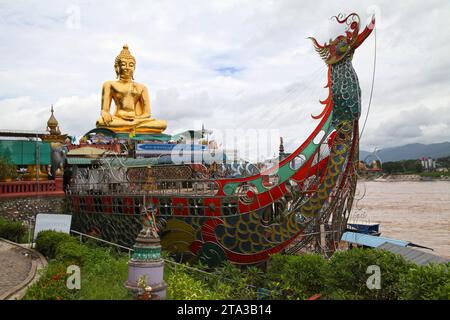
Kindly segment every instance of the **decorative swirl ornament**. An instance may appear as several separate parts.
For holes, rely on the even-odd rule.
[[[317,51],[326,64],[331,65],[340,61],[348,55],[352,56],[354,51],[368,36],[374,28],[375,18],[373,15],[371,24],[365,28],[363,32],[359,34],[360,24],[360,18],[355,12],[345,17],[342,13],[331,18],[331,19],[335,18],[338,23],[348,25],[344,35],[341,35],[332,40],[327,44],[320,45],[314,37],[309,37],[312,41],[316,51]]]

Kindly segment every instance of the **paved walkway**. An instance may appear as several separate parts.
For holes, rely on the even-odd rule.
[[[37,258],[26,249],[8,242],[0,240],[0,300],[8,297],[5,297],[26,285],[27,279],[31,280],[30,277],[34,277],[36,267],[33,264],[33,258]]]

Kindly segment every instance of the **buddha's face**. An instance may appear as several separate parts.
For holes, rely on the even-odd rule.
[[[119,77],[122,79],[132,79],[133,77],[134,72],[135,68],[135,61],[132,59],[126,59],[126,58],[120,60],[118,65]]]

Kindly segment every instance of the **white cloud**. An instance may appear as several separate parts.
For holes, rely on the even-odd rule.
[[[329,17],[341,13],[358,12],[364,22],[375,4],[378,12],[376,81],[370,113],[361,142],[362,149],[376,145],[385,147],[412,142],[438,142],[450,139],[449,115],[450,77],[450,45],[446,40],[450,32],[446,24],[450,3],[444,0],[427,2],[411,1],[408,6],[390,1],[340,1],[326,2],[289,0],[281,1],[174,1],[98,1],[93,3],[82,1],[41,1],[35,4],[24,1],[1,1],[0,6],[0,33],[2,64],[0,68],[0,128],[17,129],[43,129],[49,116],[50,103],[55,105],[55,114],[64,132],[79,136],[94,127],[100,110],[100,91],[103,82],[114,78],[113,61],[125,42],[137,59],[136,81],[148,85],[154,117],[169,120],[168,134],[187,129],[199,129],[202,123],[217,130],[233,128],[278,129],[283,137],[288,151],[297,147],[317,123],[309,116],[322,110],[318,100],[326,97],[325,82],[326,68],[305,37],[314,36],[323,43],[341,31]],[[362,125],[367,111],[373,68],[374,38],[373,34],[356,52],[354,62],[363,93]],[[68,28],[67,19],[75,19],[73,7],[79,8],[79,28]],[[427,108],[427,117],[423,115],[423,105]]]

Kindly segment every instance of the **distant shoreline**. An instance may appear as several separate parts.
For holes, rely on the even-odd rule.
[[[386,182],[420,182],[441,181],[446,181],[450,182],[450,177],[448,176],[436,177],[432,177],[422,176],[415,174],[397,174],[399,175],[393,174],[395,175],[384,175],[380,177],[375,178],[365,177],[360,177],[357,179],[363,181]]]

